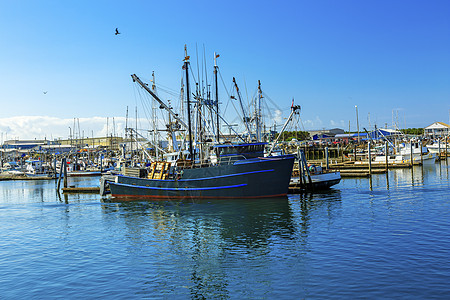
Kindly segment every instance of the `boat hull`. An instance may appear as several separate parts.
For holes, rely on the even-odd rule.
[[[301,190],[308,191],[318,191],[327,189],[337,184],[341,181],[341,177],[340,172],[330,172],[332,173],[312,174],[310,176],[311,180],[311,184],[306,183],[301,185],[299,177],[295,177],[291,178],[290,185],[291,191]]]
[[[248,159],[235,162],[232,164],[214,166],[203,168],[184,169],[180,178],[176,180],[164,180],[150,179],[122,176],[116,176],[114,182],[108,182],[112,197],[122,197],[127,198],[144,197],[161,199],[168,198],[256,198],[280,196],[287,194],[294,160],[294,156],[288,155],[281,157],[277,157]]]

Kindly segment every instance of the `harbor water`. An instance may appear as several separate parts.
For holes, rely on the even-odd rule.
[[[95,194],[78,194],[58,195],[55,180],[31,181],[0,181],[0,299],[45,299],[52,298],[89,299],[353,299],[449,299],[450,293],[450,171],[448,162],[441,162],[434,165],[394,170],[367,178],[346,178],[328,192],[294,195],[280,198],[192,201],[108,201]],[[69,178],[69,184],[79,186],[98,186],[99,177],[89,178]]]

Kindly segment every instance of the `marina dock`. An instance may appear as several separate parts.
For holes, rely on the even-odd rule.
[[[63,193],[90,193],[99,194],[100,190],[100,187],[64,187],[66,188],[62,188]]]

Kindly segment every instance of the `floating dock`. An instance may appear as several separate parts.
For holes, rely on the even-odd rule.
[[[64,187],[66,188],[62,188],[63,193],[95,193],[99,194],[100,192],[100,187]]]
[[[47,176],[43,177],[37,176],[33,176],[15,175],[1,175],[0,177],[0,181],[13,180],[46,180],[55,179],[55,177],[51,177]]]

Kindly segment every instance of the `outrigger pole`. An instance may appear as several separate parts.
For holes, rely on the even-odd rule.
[[[219,108],[218,89],[218,80],[217,76],[218,70],[217,62],[216,60],[219,56],[218,54],[214,53],[214,66],[215,84],[215,94],[216,106],[217,128],[217,142],[220,143],[219,120]]]
[[[189,143],[189,147],[190,157],[193,165],[194,161],[195,162],[192,144],[192,133],[191,122],[190,101],[189,78],[189,74],[188,70],[189,60],[190,57],[187,54],[187,49],[185,44],[185,51],[184,68],[186,72],[186,88],[187,104],[188,124]]]
[[[267,155],[268,156],[270,156],[275,146],[278,141],[278,140],[284,131],[286,127],[292,118],[294,114],[295,114],[297,110],[300,110],[300,105],[293,105],[293,103],[292,102],[291,111],[291,112],[283,127],[278,135],[271,148]]]
[[[181,118],[178,117],[178,114],[177,114],[171,109],[145,84],[134,74],[131,75],[131,76],[134,82],[136,82],[149,93],[150,93],[153,98],[159,103],[161,107],[168,111],[180,124],[186,128],[188,127]]]

